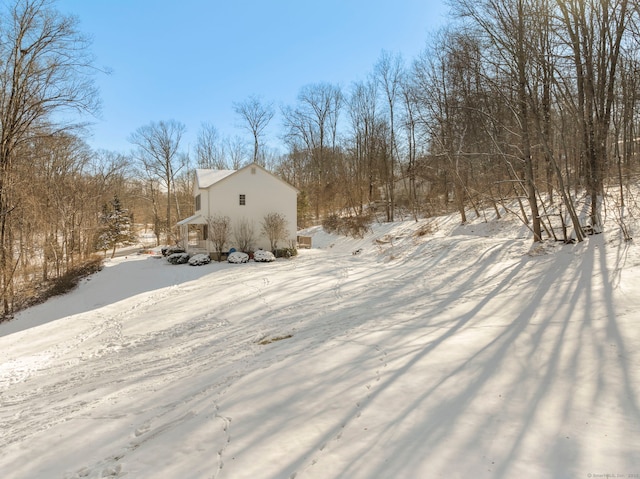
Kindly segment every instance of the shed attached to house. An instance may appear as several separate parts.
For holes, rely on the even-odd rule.
[[[215,253],[215,247],[209,236],[208,226],[209,220],[218,217],[229,217],[231,230],[225,249],[233,248],[240,249],[235,239],[235,234],[242,225],[249,226],[253,231],[252,250],[261,248],[267,250],[271,248],[270,239],[262,232],[262,225],[267,215],[276,213],[285,219],[286,225],[285,237],[278,242],[278,247],[290,247],[296,245],[297,219],[297,198],[298,190],[259,165],[253,163],[238,170],[223,170],[197,169],[193,190],[195,209],[194,215],[179,222],[181,242],[186,251],[193,253],[198,252]]]

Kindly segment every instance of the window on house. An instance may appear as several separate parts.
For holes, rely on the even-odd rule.
[[[195,198],[195,210],[198,211],[201,209],[201,196],[199,193]]]
[[[246,198],[245,194],[240,194],[239,197],[239,205],[246,205]]]

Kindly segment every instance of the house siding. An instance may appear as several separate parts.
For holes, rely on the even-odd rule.
[[[211,217],[219,215],[228,216],[231,220],[232,229],[240,221],[245,220],[252,224],[254,232],[254,248],[271,249],[269,240],[262,232],[262,222],[265,216],[270,213],[277,213],[283,216],[287,222],[287,240],[279,242],[278,246],[285,247],[295,244],[297,231],[297,190],[261,168],[254,165],[250,165],[221,180],[207,190],[198,189],[193,192],[202,196],[202,209],[201,214],[206,217]],[[245,195],[245,205],[240,205],[240,195]],[[230,248],[234,246],[233,233],[229,239]]]

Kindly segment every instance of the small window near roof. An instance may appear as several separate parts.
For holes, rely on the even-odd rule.
[[[195,198],[195,211],[199,211],[201,208],[201,196],[199,193]]]
[[[242,205],[246,205],[246,196],[244,194],[240,194],[239,197],[239,204]]]
[[[251,174],[256,174],[256,169],[257,168],[253,167],[251,169]]]

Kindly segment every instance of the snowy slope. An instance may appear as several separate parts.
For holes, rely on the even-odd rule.
[[[375,225],[371,234],[360,240],[341,238],[311,228],[315,247],[292,259],[271,263],[215,264],[199,267],[169,265],[163,260],[140,256],[119,257],[70,294],[21,313],[14,321],[0,325],[0,477],[21,479],[86,477],[259,479],[404,479],[435,477],[596,477],[601,474],[640,475],[640,256],[636,243],[624,243],[615,227],[579,245],[549,245],[532,250],[528,234],[518,224],[503,220],[458,226],[455,218],[438,218],[433,235],[417,234],[426,221]]]

